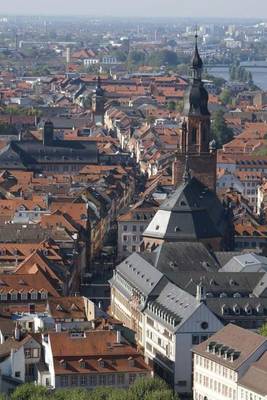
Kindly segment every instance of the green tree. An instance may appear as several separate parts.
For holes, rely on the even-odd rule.
[[[134,51],[136,50],[129,52],[128,61],[129,65],[143,65],[145,62],[145,53],[142,51]]]
[[[175,66],[178,64],[178,60],[177,53],[164,49],[166,50],[156,51],[151,53],[148,59],[148,64],[154,67],[159,67],[165,65],[171,66]]]
[[[179,399],[178,395],[174,394],[172,390],[168,389],[164,390],[157,390],[147,394],[144,398],[144,400],[179,400]]]
[[[154,392],[163,391],[169,390],[169,389],[166,383],[162,380],[158,378],[151,379],[145,378],[140,378],[142,379],[137,379],[130,388],[129,391],[130,395],[133,395],[133,398],[137,400],[144,399],[148,400],[150,395]]]
[[[230,105],[232,101],[232,97],[231,92],[228,88],[224,88],[221,93],[219,97],[219,98],[223,105]]]
[[[229,127],[228,127],[224,118],[224,112],[223,110],[219,110],[214,113],[214,115],[211,126],[212,134],[213,137],[216,141],[218,149],[219,148],[220,148],[226,143],[227,143],[233,139],[233,130]]]
[[[176,109],[176,102],[174,101],[169,101],[167,107],[169,111],[175,111]]]
[[[267,337],[267,323],[265,323],[259,330],[260,335],[261,335],[265,337]]]
[[[37,386],[31,383],[30,383],[19,386],[13,393],[12,392],[10,399],[13,400],[35,400],[44,399],[47,395],[48,397],[48,391],[45,387],[41,386]]]
[[[126,52],[125,52],[121,50],[116,50],[112,52],[112,55],[117,58],[118,61],[121,62],[125,62],[127,60],[127,56]]]

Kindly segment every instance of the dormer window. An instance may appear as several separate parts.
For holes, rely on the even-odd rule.
[[[44,299],[42,300],[47,299],[48,295],[47,291],[43,290],[45,291],[41,291],[41,299]]]
[[[59,363],[62,368],[66,368],[67,366],[67,362],[63,359],[62,358],[59,362]]]
[[[245,307],[245,311],[247,315],[251,315],[252,313],[252,309],[250,305],[248,303]]]
[[[222,315],[227,315],[229,310],[228,311],[228,307],[224,304],[223,306],[222,304],[221,311]]]
[[[80,368],[85,368],[86,364],[84,359],[80,359],[79,362]]]
[[[238,305],[234,305],[233,308],[233,310],[236,315],[240,315],[240,309]]]
[[[11,294],[11,300],[16,301],[18,297],[18,296],[17,292],[14,292],[14,290]]]
[[[37,291],[32,291],[31,294],[31,299],[33,300],[37,300],[38,299],[38,295]]]
[[[22,292],[21,295],[21,300],[28,300],[28,293],[26,292]]]
[[[240,293],[239,294],[238,292],[234,294],[233,297],[234,298],[241,298],[242,297]]]
[[[1,299],[1,301],[7,301],[7,294],[6,293],[2,293],[0,297]]]
[[[129,357],[128,360],[128,362],[130,367],[134,367],[135,365],[135,359],[134,361],[133,357]]]
[[[77,306],[74,304],[71,305],[71,310],[74,311],[78,311],[79,310]]]
[[[99,359],[98,360],[99,365],[102,369],[103,368],[105,367],[105,363],[103,359],[101,358]]]
[[[256,307],[257,314],[258,313],[262,313],[263,312],[263,308],[261,304],[258,304]]]

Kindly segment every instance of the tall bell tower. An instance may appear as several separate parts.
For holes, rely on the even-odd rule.
[[[182,182],[182,178],[186,156],[188,159],[188,164],[192,175],[199,179],[203,183],[211,189],[216,191],[216,143],[211,140],[211,128],[210,113],[208,109],[208,102],[209,98],[208,93],[204,86],[202,78],[203,63],[198,50],[198,37],[196,33],[195,38],[195,46],[191,69],[192,71],[191,83],[185,95],[181,138],[180,145],[178,149],[176,159],[173,165],[173,183],[176,185]]]
[[[92,107],[94,122],[97,125],[99,125],[103,126],[104,124],[105,106],[106,98],[105,96],[105,92],[101,85],[101,80],[100,76],[98,76],[97,85],[92,98]]]

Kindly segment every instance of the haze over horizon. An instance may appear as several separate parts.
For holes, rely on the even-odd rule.
[[[99,0],[96,2],[92,0],[77,0],[71,3],[65,0],[26,0],[23,2],[20,0],[11,0],[11,1],[1,5],[0,11],[1,15],[5,14],[20,15],[78,15],[124,17],[191,17],[195,18],[199,17],[230,18],[252,18],[267,19],[267,0],[255,0],[252,7],[251,0],[211,0],[200,0],[188,0],[179,5],[179,0],[135,0],[131,2],[124,0]]]

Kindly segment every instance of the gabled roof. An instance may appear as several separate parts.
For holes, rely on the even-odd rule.
[[[48,304],[49,312],[52,317],[56,319],[62,319],[66,318],[75,320],[75,319],[87,321],[85,306],[85,300],[83,297],[73,296],[68,297],[54,298],[48,299]]]
[[[206,341],[194,347],[193,351],[197,354],[203,355],[202,356],[229,368],[233,370],[237,370],[241,367],[243,363],[247,361],[262,345],[267,343],[267,339],[249,330],[241,328],[233,324],[229,324],[219,331],[213,335]],[[207,345],[210,343],[217,343],[222,345],[230,349],[235,350],[237,356],[232,362],[228,357],[227,361],[224,357],[220,357],[216,354],[207,351]]]

